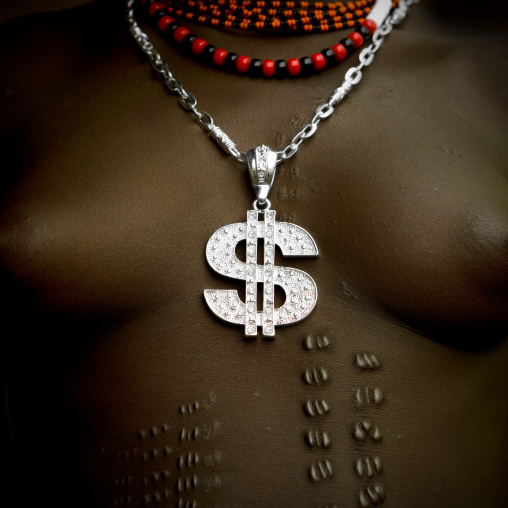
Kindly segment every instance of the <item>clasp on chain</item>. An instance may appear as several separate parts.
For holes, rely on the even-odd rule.
[[[246,152],[246,159],[252,186],[256,195],[256,202],[260,210],[266,209],[269,205],[268,196],[273,183],[276,171],[277,157],[277,152],[264,145],[262,145]]]

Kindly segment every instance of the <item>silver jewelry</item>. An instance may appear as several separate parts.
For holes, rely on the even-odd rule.
[[[292,157],[304,141],[314,135],[321,121],[329,117],[338,105],[362,78],[362,70],[371,64],[375,55],[392,29],[406,17],[409,7],[419,0],[402,0],[390,14],[391,0],[378,0],[368,17],[375,20],[379,28],[374,32],[371,43],[360,52],[358,65],[350,68],[346,73],[343,82],[331,95],[328,101],[317,107],[311,121],[303,126],[283,150],[275,151],[263,145],[246,152],[240,151],[237,146],[206,112],[197,109],[197,100],[170,71],[169,67],[154,47],[148,36],[138,25],[134,15],[134,0],[126,0],[126,16],[131,34],[141,49],[148,57],[154,70],[161,75],[168,90],[177,95],[181,106],[192,114],[198,124],[228,154],[247,165],[256,198],[252,210],[247,211],[247,222],[231,224],[218,229],[209,239],[206,249],[206,258],[211,268],[219,274],[246,281],[246,303],[241,301],[236,290],[220,290],[208,289],[204,291],[205,300],[213,313],[225,321],[244,326],[246,336],[256,336],[260,326],[264,337],[274,338],[276,326],[292,324],[305,319],[315,307],[317,300],[317,287],[311,276],[303,271],[274,265],[275,244],[279,246],[284,256],[305,257],[318,257],[318,249],[312,236],[305,229],[293,224],[277,221],[268,196],[274,180],[276,165]],[[286,302],[279,308],[274,308],[274,284],[281,286],[286,294]],[[235,249],[238,243],[244,239],[247,243],[247,254],[245,263],[236,258]],[[257,245],[260,238],[264,239],[264,266],[257,265]],[[263,283],[263,311],[257,311],[257,283]],[[263,221],[258,220],[261,214]]]

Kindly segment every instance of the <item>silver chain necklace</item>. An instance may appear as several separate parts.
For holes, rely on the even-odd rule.
[[[375,55],[392,29],[406,17],[409,7],[419,0],[401,0],[396,8],[390,13],[391,0],[378,0],[369,15],[379,27],[373,35],[371,43],[360,52],[358,65],[350,68],[346,73],[341,85],[335,89],[328,100],[317,107],[311,121],[303,126],[283,150],[277,151],[263,145],[245,152],[241,151],[225,132],[215,124],[211,115],[197,108],[197,100],[173,74],[144,31],[139,27],[134,14],[134,0],[126,0],[126,16],[131,34],[141,49],[148,57],[154,70],[161,75],[168,90],[177,95],[181,106],[193,115],[199,126],[228,154],[247,166],[256,197],[252,210],[247,211],[247,222],[228,225],[220,228],[210,237],[206,249],[206,258],[211,268],[218,273],[227,277],[244,280],[246,284],[246,302],[241,302],[237,290],[220,290],[208,289],[204,291],[205,299],[211,311],[218,317],[228,322],[244,326],[245,336],[256,337],[260,326],[264,338],[275,338],[275,327],[297,323],[309,316],[317,302],[317,287],[311,276],[304,271],[275,265],[274,261],[276,244],[281,249],[283,256],[296,257],[318,257],[318,249],[313,237],[304,229],[294,224],[276,221],[268,196],[273,183],[277,165],[293,156],[304,141],[314,135],[321,121],[329,117],[338,105],[362,78],[362,70],[371,64]],[[286,295],[286,302],[279,308],[274,308],[274,285],[281,285]],[[240,261],[235,254],[236,245],[245,240],[247,245],[245,262]],[[257,265],[257,246],[259,238],[264,239],[264,265]],[[257,283],[263,283],[263,311],[257,311]],[[263,218],[262,222],[258,220],[260,214]]]

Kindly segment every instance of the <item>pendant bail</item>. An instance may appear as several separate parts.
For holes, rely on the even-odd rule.
[[[268,196],[273,183],[276,171],[277,157],[277,152],[265,145],[261,145],[246,152],[246,157],[251,183],[257,198],[257,203],[260,207],[260,210],[269,208]]]

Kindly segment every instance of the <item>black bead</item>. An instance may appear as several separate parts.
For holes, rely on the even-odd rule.
[[[248,73],[249,77],[257,78],[262,76],[262,61],[259,59],[252,59],[249,66]]]
[[[336,64],[337,62],[335,57],[335,53],[329,48],[327,48],[323,50],[322,49],[321,53],[325,58],[326,62],[326,66],[327,68],[332,66]]]
[[[307,76],[313,72],[314,72],[313,62],[312,61],[310,57],[306,56],[301,58],[300,59],[301,70],[300,75],[303,76]]]
[[[339,42],[345,47],[348,56],[355,51],[355,47],[353,42],[351,39],[347,38],[344,39]]]
[[[167,37],[171,40],[173,40],[173,34],[181,25],[178,23],[175,22],[168,25],[164,33],[165,33]]]
[[[154,23],[158,24],[159,20],[163,17],[168,15],[168,14],[167,10],[163,9],[160,9],[156,11],[153,16]]]
[[[229,52],[226,57],[224,61],[223,68],[226,71],[231,72],[235,72],[236,70],[236,62],[238,58],[238,54],[231,52]]]
[[[280,20],[280,29],[282,30],[286,30],[290,27],[289,26],[287,19],[284,19]]]
[[[208,65],[212,65],[213,61],[213,56],[216,50],[216,49],[215,45],[209,44],[203,49],[203,51],[200,56],[200,57],[203,62],[204,63]]]
[[[241,21],[237,19],[236,19],[231,22],[231,28],[234,29],[239,29]]]
[[[194,34],[190,33],[183,38],[181,45],[182,45],[182,50],[187,53],[191,53],[192,51],[192,45],[193,43],[197,38]]]
[[[275,74],[274,74],[276,78],[281,79],[288,77],[287,66],[287,64],[286,60],[277,60],[275,63]]]
[[[362,26],[358,28],[357,31],[363,36],[364,40],[368,40],[371,38],[371,34],[369,29],[365,26]]]

